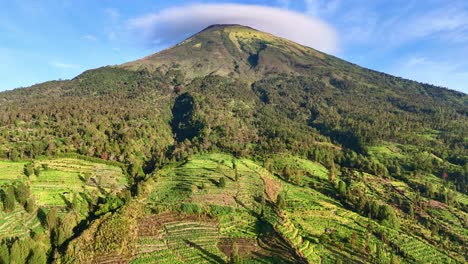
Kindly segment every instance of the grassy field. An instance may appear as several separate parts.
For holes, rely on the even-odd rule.
[[[386,143],[380,145],[369,147],[368,151],[370,155],[379,158],[400,158],[404,157],[403,151],[402,150],[398,144],[390,143]]]

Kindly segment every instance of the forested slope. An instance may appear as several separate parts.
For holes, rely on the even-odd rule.
[[[172,48],[134,62],[87,71],[71,80],[50,82],[0,93],[0,159],[0,179],[1,187],[3,230],[19,215],[29,215],[21,231],[3,235],[0,256],[6,264],[12,258],[33,263],[47,262],[108,263],[112,262],[163,263],[239,262],[266,263],[322,262],[383,263],[461,263],[466,262],[468,187],[468,96],[460,92],[407,80],[363,68],[281,38],[238,25],[217,25],[208,28]],[[50,180],[84,187],[62,191],[62,202],[53,206],[42,203],[38,184]],[[121,168],[124,176],[89,174],[89,168],[100,165]],[[52,163],[49,159],[77,159]],[[52,164],[52,171],[41,164]]]

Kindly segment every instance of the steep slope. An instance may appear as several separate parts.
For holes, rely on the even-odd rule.
[[[140,60],[122,65],[122,67],[132,69],[167,70],[171,69],[183,71],[187,78],[201,77],[209,75],[216,75],[234,77],[240,77],[245,80],[255,80],[267,75],[302,72],[304,68],[318,66],[325,63],[326,55],[312,49],[307,48],[285,39],[247,27],[238,25],[213,25],[173,47]]]
[[[34,195],[26,196],[28,186],[37,192],[35,182],[60,181],[60,175],[53,170],[43,174],[44,178],[12,177],[12,173],[0,168],[1,196],[7,231],[12,221],[29,211],[30,219],[0,244],[0,259],[7,263],[20,246],[32,252],[38,248],[47,253],[47,261],[89,263],[133,262],[138,263],[220,263],[245,261],[249,263],[337,263],[401,262],[408,263],[466,263],[468,191],[468,96],[459,92],[403,79],[366,69],[279,37],[239,25],[214,25],[171,48],[134,62],[87,71],[71,80],[49,82],[26,88],[0,93],[0,157],[18,174],[44,169],[23,164],[41,164],[45,156],[63,156],[121,165],[129,175],[128,189],[115,194],[99,182],[107,177],[94,177],[72,164],[63,168],[96,191],[83,191],[78,199],[62,199],[68,205],[58,215],[40,204]],[[13,256],[17,259],[32,259],[38,256],[32,253]],[[35,205],[42,225],[34,221]],[[82,206],[76,206],[68,200],[83,201]],[[78,214],[81,222],[67,221]],[[26,235],[31,226],[31,238]]]

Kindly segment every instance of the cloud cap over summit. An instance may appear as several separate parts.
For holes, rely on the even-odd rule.
[[[282,37],[292,40],[300,44],[314,48],[327,53],[336,54],[338,51],[338,40],[336,32],[333,27],[318,19],[295,12],[283,9],[256,5],[230,4],[197,4],[185,6],[165,9],[159,12],[145,15],[129,20],[127,25],[132,32],[142,38],[145,45],[161,45],[174,44],[200,30],[214,24],[238,24],[248,26]]]

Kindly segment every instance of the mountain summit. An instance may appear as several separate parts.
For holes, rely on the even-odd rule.
[[[241,25],[212,25],[173,47],[136,61],[124,64],[123,68],[134,69],[144,69],[154,70],[158,68],[165,69],[181,69],[190,77],[196,77],[209,75],[234,76],[250,79],[257,79],[262,76],[280,73],[289,73],[304,72],[307,68],[317,66],[324,63],[326,55],[310,48],[305,47],[289,40],[285,39]]]

